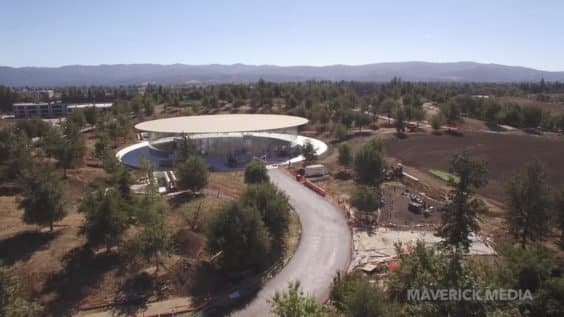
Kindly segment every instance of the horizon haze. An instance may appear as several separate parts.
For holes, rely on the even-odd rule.
[[[418,62],[400,62],[396,63],[379,63],[360,65],[301,66],[248,65],[242,64],[224,65],[220,64],[198,65],[174,64],[170,65],[150,64],[124,64],[91,66],[75,65],[51,68],[45,67],[26,67],[20,68],[0,67],[0,85],[19,87],[23,86],[50,87],[80,85],[136,85],[145,83],[168,84],[193,84],[242,83],[255,82],[261,79],[276,82],[289,82],[315,80],[344,81],[384,82],[396,78],[409,81],[446,82],[534,82],[543,79],[550,81],[564,81],[564,72],[552,72],[523,67],[494,64],[483,64],[472,62],[440,63]]]

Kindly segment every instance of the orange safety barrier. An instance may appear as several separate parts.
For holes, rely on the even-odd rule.
[[[304,183],[304,185],[314,191],[320,195],[324,197],[326,196],[326,191],[322,188],[314,184],[307,179],[305,179],[303,183]]]

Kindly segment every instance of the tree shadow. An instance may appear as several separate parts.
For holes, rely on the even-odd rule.
[[[26,232],[21,232],[9,238],[0,241],[0,264],[7,265],[11,265],[18,261],[26,261],[37,251],[46,248],[49,242],[60,235],[61,231],[48,232],[34,231],[24,231]]]
[[[400,132],[396,132],[396,134],[395,132],[396,138],[401,139],[406,139],[408,136],[405,132],[401,131]]]
[[[14,183],[6,182],[4,184],[0,185],[0,196],[14,196],[22,192],[22,189]]]
[[[201,196],[197,195],[190,191],[185,191],[175,195],[169,199],[168,200],[169,205],[173,208],[176,208],[183,204],[190,202],[192,200],[196,199],[200,197]]]
[[[91,289],[97,286],[103,274],[109,271],[121,263],[121,258],[118,254],[105,252],[100,254],[94,254],[88,247],[78,247],[73,249],[64,256],[62,260],[64,266],[62,270],[50,276],[46,282],[42,292],[43,294],[51,293],[55,294],[54,298],[46,305],[46,309],[54,316],[70,316],[73,310],[85,297],[89,295]]]
[[[497,132],[505,132],[508,130],[504,128],[496,123],[490,122],[486,122],[486,126],[489,130]]]
[[[345,170],[338,170],[334,175],[334,177],[340,180],[344,180],[344,181],[352,179],[353,175],[352,175],[351,171]]]
[[[162,282],[149,273],[143,272],[126,280],[121,286],[119,290],[119,294],[114,302],[115,306],[111,309],[114,316],[135,316],[147,309],[147,304],[150,297],[155,296],[159,298],[163,297],[162,291]]]
[[[458,130],[452,130],[450,129],[444,132],[444,133],[451,136],[458,137],[463,137],[464,135],[464,133]]]

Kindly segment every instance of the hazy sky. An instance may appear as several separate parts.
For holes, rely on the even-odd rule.
[[[395,61],[430,61],[437,62],[470,61],[526,66],[547,70],[564,70],[564,1],[502,0],[474,1],[354,1],[350,0],[332,1],[279,1],[269,0],[245,1],[181,0],[177,1],[155,0],[116,1],[0,0],[0,65],[13,66],[55,66],[77,64],[156,63],[163,64],[184,63],[188,64],[231,63],[293,65],[360,64]]]

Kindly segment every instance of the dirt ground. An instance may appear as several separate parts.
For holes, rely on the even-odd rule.
[[[383,194],[383,201],[384,205],[381,211],[379,222],[382,224],[393,224],[409,226],[422,225],[435,225],[440,224],[441,218],[439,210],[443,203],[427,196],[420,192],[408,187],[400,182],[388,182],[383,184],[382,188]],[[423,200],[427,206],[433,206],[433,210],[427,218],[422,214],[417,214],[408,210],[408,206],[410,199],[408,195],[415,195]]]
[[[460,137],[446,135],[438,136],[425,134],[421,135],[411,135],[406,139],[389,138],[384,141],[386,154],[408,165],[427,173],[429,169],[439,169],[448,170],[449,162],[454,154],[467,150],[474,158],[487,161],[489,183],[477,192],[486,197],[503,201],[505,184],[509,179],[516,172],[527,162],[536,158],[545,164],[551,183],[557,185],[564,183],[564,167],[562,159],[564,155],[564,138],[560,137],[535,136],[529,135],[509,135],[489,133],[477,133],[469,132]]]

